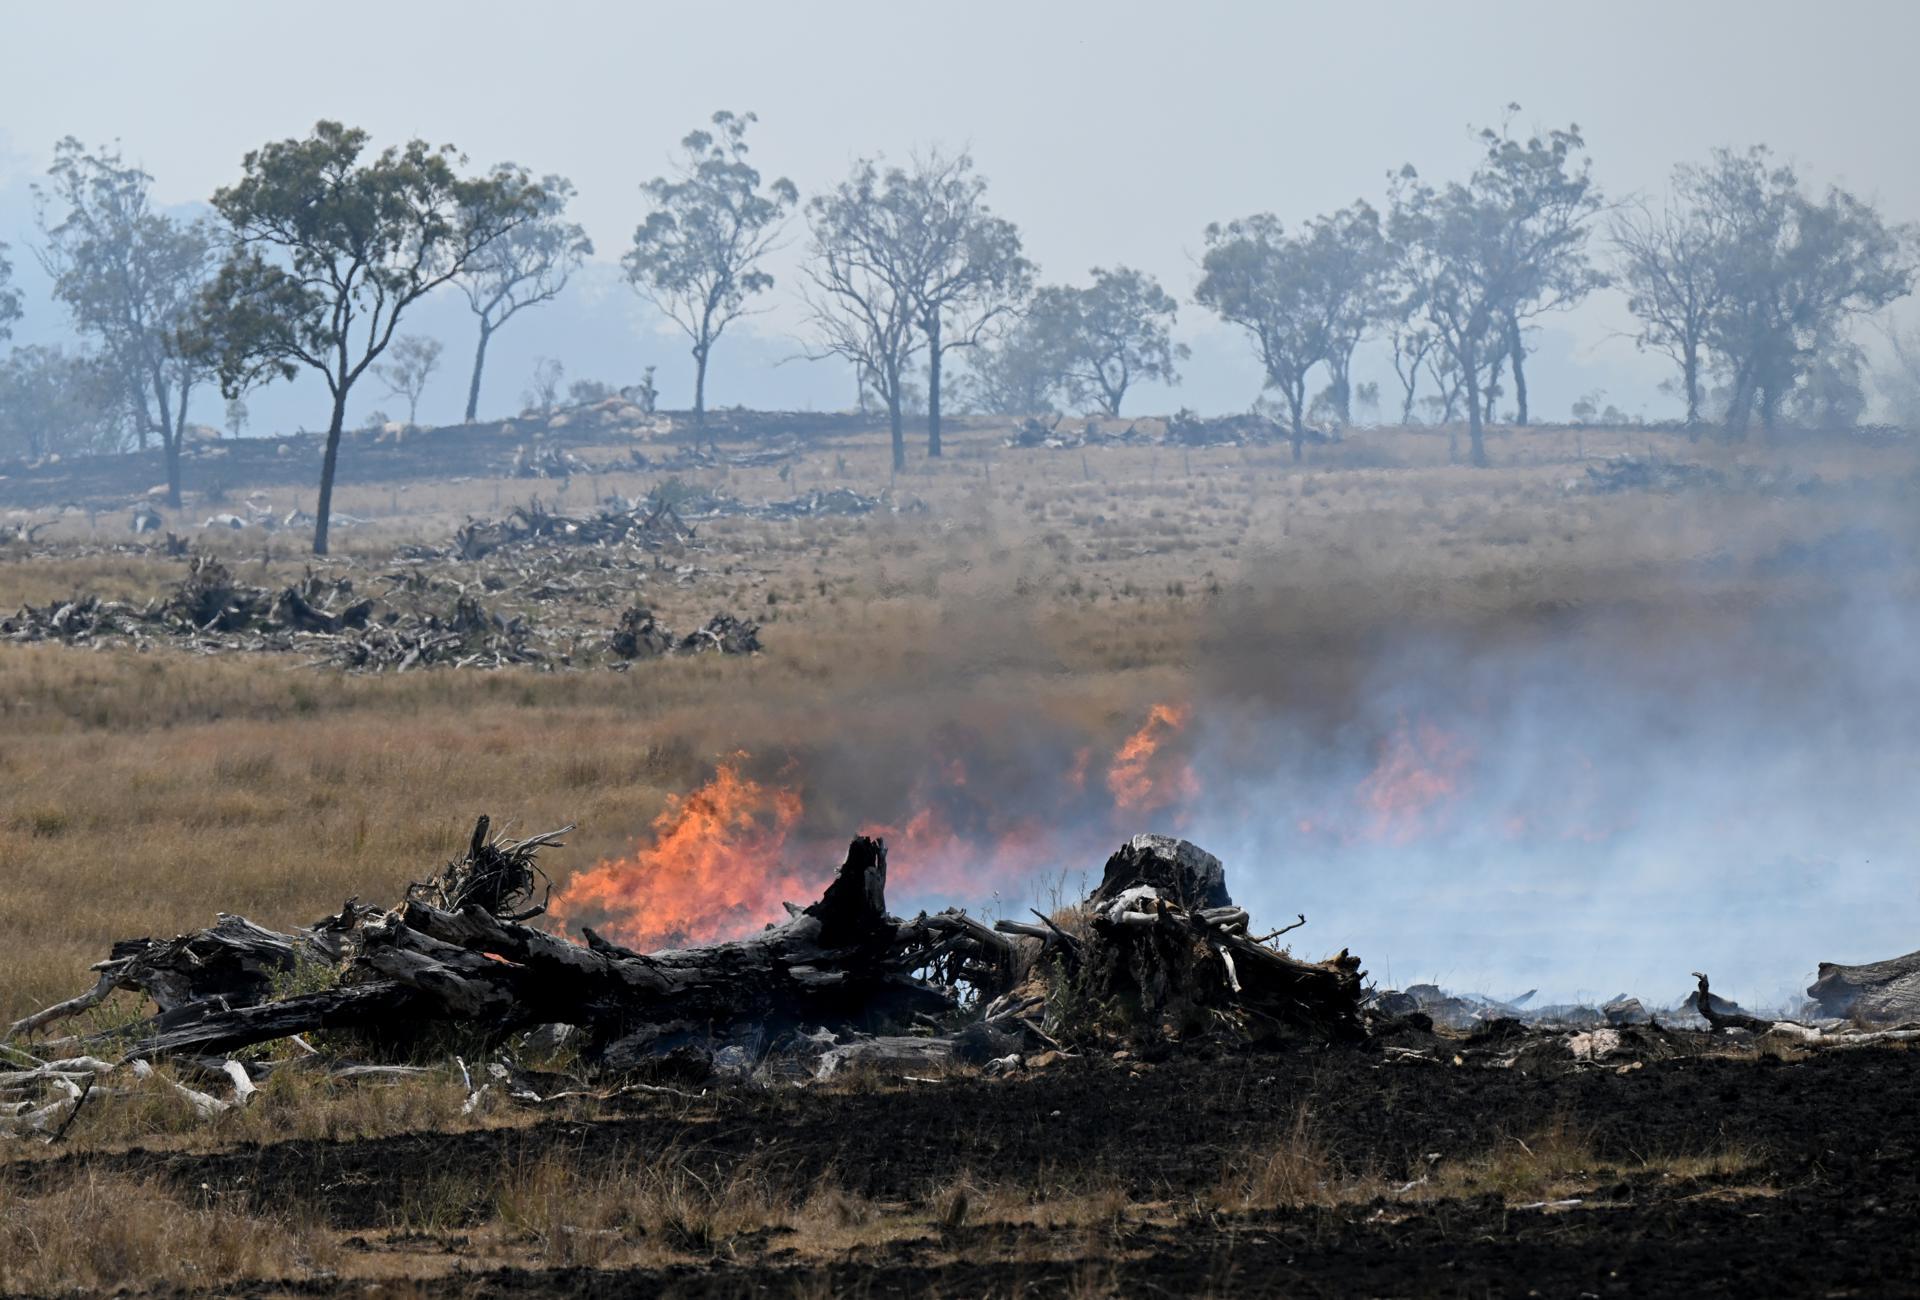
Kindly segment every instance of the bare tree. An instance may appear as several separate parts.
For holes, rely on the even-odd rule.
[[[552,414],[557,404],[565,372],[564,364],[556,358],[540,357],[535,360],[529,387],[522,394],[523,409],[536,412],[544,417]]]
[[[594,250],[582,226],[564,220],[565,211],[576,190],[565,177],[550,174],[536,181],[519,164],[505,163],[495,167],[492,176],[505,187],[524,194],[533,216],[480,250],[455,280],[480,323],[464,416],[467,424],[476,421],[487,349],[492,335],[519,311],[551,301],[564,290],[574,272]]]
[[[747,162],[746,130],[757,116],[720,111],[710,118],[715,130],[695,130],[682,139],[684,155],[673,177],[657,177],[641,187],[655,206],[635,232],[633,244],[623,260],[632,286],[687,332],[696,366],[694,409],[696,422],[704,424],[706,375],[712,347],[732,322],[747,312],[747,300],[773,287],[774,279],[760,264],[776,244],[787,214],[798,201],[798,190],[784,177],[763,187],[760,173]]]
[[[439,341],[421,336],[409,335],[397,339],[387,353],[388,361],[376,366],[376,371],[386,384],[388,395],[405,398],[408,410],[407,423],[409,427],[417,425],[417,407],[426,385],[439,364],[443,348]]]
[[[1678,194],[1669,196],[1657,213],[1641,202],[1622,209],[1609,224],[1618,279],[1628,294],[1628,307],[1640,324],[1635,346],[1664,353],[1680,367],[1687,428],[1695,431],[1700,424],[1708,332],[1718,305],[1720,288],[1715,273],[1715,250],[1718,239],[1711,210],[1685,202]]]

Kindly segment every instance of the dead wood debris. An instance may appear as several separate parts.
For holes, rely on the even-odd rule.
[[[821,899],[755,936],[697,947],[641,955],[583,927],[581,944],[524,924],[545,906],[538,850],[559,845],[562,830],[511,840],[480,818],[464,852],[385,913],[349,899],[338,914],[286,934],[223,915],[212,928],[166,941],[135,940],[114,946],[92,989],[14,1023],[2,1042],[24,1041],[126,989],[152,1000],[154,1014],[126,1028],[37,1040],[33,1056],[12,1047],[25,1069],[0,1079],[0,1099],[30,1102],[0,1114],[0,1130],[50,1132],[76,1100],[80,1074],[166,1058],[225,1075],[243,1099],[271,1060],[254,1052],[236,1075],[234,1054],[279,1039],[295,1044],[307,1066],[366,1073],[357,1060],[316,1061],[304,1035],[326,1029],[429,1044],[432,1024],[451,1021],[496,1044],[530,1032],[570,1043],[592,1074],[700,1077],[717,1069],[776,1069],[829,1076],[860,1065],[921,1072],[951,1061],[1023,1069],[1102,1042],[1183,1039],[1221,1032],[1239,1041],[1302,1035],[1314,1041],[1361,1038],[1359,961],[1347,954],[1310,964],[1249,937],[1246,912],[1229,903],[1219,862],[1185,841],[1137,836],[1110,859],[1102,889],[1072,924],[984,923],[957,909],[900,919],[885,911],[886,850],[882,841],[857,837]],[[586,1080],[518,1088],[548,1097],[591,1090]],[[232,1104],[204,1093],[211,1114]]]
[[[625,652],[632,610],[613,631],[583,645],[570,629],[538,626],[523,615],[502,615],[469,587],[491,585],[449,582],[415,571],[389,574],[387,589],[378,596],[361,597],[349,577],[326,577],[309,570],[300,582],[274,590],[239,582],[219,559],[193,556],[186,575],[165,597],[140,606],[87,594],[44,606],[26,606],[0,621],[0,642],[54,642],[87,647],[117,645],[139,648],[165,642],[200,653],[249,652],[301,653],[313,663],[359,672],[403,671],[425,667],[494,668],[517,664],[565,667],[609,644],[616,667],[645,655]],[[720,612],[699,629],[669,643],[669,651],[750,654],[761,649],[756,624]],[[529,572],[527,596],[573,594],[560,578]]]

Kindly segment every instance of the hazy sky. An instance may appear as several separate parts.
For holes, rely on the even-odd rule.
[[[32,237],[24,190],[61,135],[120,140],[170,203],[197,200],[234,178],[245,150],[332,116],[367,127],[381,144],[416,135],[459,145],[479,166],[507,158],[573,178],[578,212],[608,262],[619,256],[641,211],[637,183],[663,169],[678,138],[717,107],[756,111],[755,161],[811,193],[835,182],[862,153],[900,158],[927,142],[969,147],[990,181],[993,206],[1019,223],[1047,280],[1080,279],[1092,264],[1143,266],[1185,300],[1206,223],[1269,209],[1291,223],[1362,196],[1379,202],[1387,170],[1409,160],[1432,176],[1458,175],[1472,164],[1471,123],[1492,122],[1514,100],[1526,125],[1580,124],[1608,193],[1657,190],[1671,166],[1720,145],[1767,141],[1817,181],[1842,180],[1902,220],[1920,217],[1920,173],[1910,161],[1920,4],[1456,4],[1096,3],[603,5],[338,1],[322,8],[179,0],[165,5],[64,3],[0,6],[10,60],[0,84],[0,237],[20,247]],[[574,373],[630,380],[629,354],[660,362],[668,401],[684,401],[685,356],[620,289],[514,325],[507,369],[542,349],[567,357]],[[1669,414],[1654,386],[1666,372],[1613,334],[1628,322],[1609,299],[1549,325],[1534,378],[1540,412],[1560,417],[1583,388],[1601,386],[1630,410]],[[786,298],[717,367],[715,401],[837,406],[850,385],[822,366],[770,366],[795,350]],[[1238,340],[1186,304],[1180,329],[1197,347],[1186,389],[1144,404],[1244,409],[1259,381]],[[450,361],[470,346],[460,313],[448,307],[424,319],[448,340]],[[458,403],[457,360],[436,412]]]

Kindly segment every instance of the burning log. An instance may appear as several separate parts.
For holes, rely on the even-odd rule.
[[[1299,1029],[1328,1040],[1360,1037],[1360,962],[1343,951],[1325,962],[1307,963],[1249,934],[1247,912],[1231,905],[1219,860],[1183,841],[1140,835],[1117,851],[1078,920],[987,925],[955,909],[902,920],[886,912],[886,846],[878,838],[858,837],[820,899],[756,935],[642,955],[583,927],[583,944],[523,923],[544,911],[537,850],[560,843],[561,830],[514,840],[495,834],[482,816],[463,854],[385,913],[349,901],[338,915],[285,935],[224,914],[210,929],[161,943],[143,939],[116,945],[94,989],[15,1023],[8,1036],[28,1035],[126,988],[151,996],[157,1013],[130,1029],[66,1041],[146,1060],[166,1055],[213,1062],[243,1047],[321,1029],[370,1030],[391,1045],[418,1039],[433,1022],[457,1022],[492,1040],[543,1024],[574,1026],[586,1061],[602,1070],[627,1071],[666,1057],[698,1060],[741,1047],[754,1059],[783,1044],[796,1050],[842,1047],[826,1072],[857,1062],[929,1065],[1056,1049],[1101,1030],[1061,1019],[1058,981],[1067,980],[1081,1009],[1125,1003],[1142,1033],[1203,1019],[1251,1039]]]

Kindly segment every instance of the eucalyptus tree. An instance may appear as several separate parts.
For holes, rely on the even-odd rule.
[[[711,116],[712,130],[696,129],[681,140],[683,155],[672,175],[654,178],[641,187],[654,206],[637,229],[623,261],[631,285],[689,335],[696,370],[693,408],[696,422],[704,423],[706,378],[712,348],[732,322],[747,313],[749,300],[773,287],[774,277],[762,267],[799,195],[795,186],[784,178],[767,183],[747,160],[746,132],[757,116],[720,111]]]
[[[1187,359],[1190,349],[1171,340],[1171,327],[1177,316],[1177,303],[1150,275],[1124,266],[1111,270],[1095,267],[1089,288],[1047,286],[1037,289],[1025,314],[1025,328],[1015,337],[1024,337],[1038,362],[1057,373],[1057,382],[1072,403],[1117,417],[1128,389],[1141,380],[1178,384],[1177,362]]]
[[[966,408],[983,413],[1023,416],[1055,413],[1065,396],[1063,373],[1066,366],[1057,349],[1060,341],[1051,321],[1038,318],[1037,306],[1002,323],[969,354],[967,368],[957,387]],[[1036,305],[1047,291],[1043,289],[1035,294]]]
[[[22,317],[21,295],[11,284],[13,266],[8,257],[8,245],[0,240],[0,342],[5,342],[11,337],[12,325]]]
[[[882,182],[872,161],[861,161],[837,188],[808,202],[809,251],[803,295],[813,335],[812,359],[839,357],[854,365],[864,392],[870,387],[886,405],[889,414],[893,469],[905,468],[904,407],[911,361],[922,345],[917,302],[896,266],[901,244],[897,209],[878,201]]]
[[[1281,222],[1271,214],[1259,214],[1206,229],[1201,278],[1195,290],[1196,301],[1245,331],[1262,366],[1266,385],[1281,391],[1290,417],[1290,438],[1294,461],[1302,459],[1307,401],[1306,377],[1329,353],[1327,283],[1314,266],[1305,236],[1287,234]]]
[[[1729,434],[1743,433],[1756,411],[1764,428],[1772,428],[1783,406],[1821,361],[1845,350],[1851,319],[1878,310],[1910,292],[1914,284],[1916,243],[1913,227],[1889,225],[1871,203],[1835,186],[1819,197],[1809,194],[1792,167],[1775,162],[1764,146],[1745,151],[1716,150],[1708,164],[1680,169],[1681,187],[1714,233],[1709,246],[1715,299],[1707,318],[1706,341],[1730,385],[1726,425]]]
[[[1309,222],[1300,255],[1306,259],[1310,273],[1320,281],[1318,292],[1324,317],[1324,363],[1329,376],[1332,405],[1341,426],[1351,423],[1351,359],[1359,344],[1378,328],[1389,312],[1391,278],[1396,262],[1376,209],[1363,201]]]
[[[1487,271],[1504,281],[1499,320],[1504,356],[1513,376],[1516,424],[1525,426],[1529,421],[1524,324],[1533,317],[1574,307],[1595,289],[1606,286],[1607,276],[1588,259],[1587,246],[1595,219],[1603,209],[1602,194],[1594,179],[1578,125],[1518,139],[1507,129],[1519,106],[1509,105],[1507,124],[1480,132],[1485,153],[1471,183],[1505,218]]]
[[[470,424],[476,420],[488,347],[493,334],[518,312],[553,300],[564,290],[573,274],[593,252],[593,244],[580,225],[564,218],[576,188],[565,177],[551,174],[536,180],[519,164],[505,163],[494,168],[493,176],[506,188],[522,193],[532,212],[528,218],[480,249],[454,280],[480,323],[463,419]]]
[[[915,159],[910,169],[890,168],[875,197],[894,243],[888,257],[897,288],[912,304],[927,353],[928,457],[941,457],[943,366],[947,352],[977,346],[1000,320],[1016,312],[1031,290],[1035,268],[1024,256],[1017,226],[991,212],[985,200],[987,181],[976,173],[969,154],[947,155],[936,149]]]
[[[419,138],[369,157],[367,132],[322,120],[308,136],[272,142],[245,155],[241,180],[215,193],[212,204],[230,228],[231,244],[226,260],[205,296],[195,327],[197,348],[217,364],[224,393],[231,398],[252,385],[311,369],[323,377],[332,400],[315,515],[314,553],[326,554],[338,453],[350,392],[394,340],[398,323],[411,305],[461,274],[484,248],[535,216],[527,191],[496,176],[463,176],[455,169],[464,160],[452,146],[434,147]]]
[[[110,146],[90,151],[71,136],[58,142],[45,184],[34,187],[37,216],[45,243],[39,252],[57,299],[65,305],[78,331],[96,344],[99,360],[125,405],[142,448],[153,438],[163,448],[169,503],[180,504],[182,448],[193,391],[211,377],[211,367],[185,343],[185,329],[213,272],[217,248],[208,222],[176,219],[155,210],[151,198],[152,178]]]
[[[1430,186],[1410,164],[1394,177],[1388,234],[1399,250],[1403,292],[1423,313],[1463,384],[1473,464],[1485,466],[1484,427],[1502,365],[1512,365],[1519,417],[1526,418],[1524,321],[1541,312],[1569,306],[1602,280],[1586,261],[1585,244],[1600,202],[1577,126],[1519,140],[1502,130],[1482,130],[1483,159],[1466,181]]]

